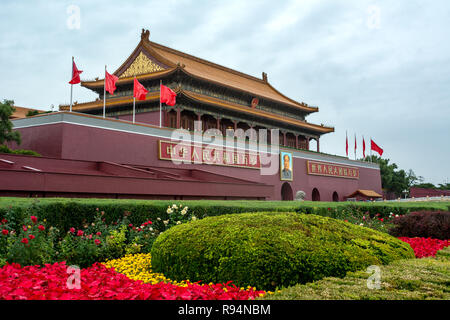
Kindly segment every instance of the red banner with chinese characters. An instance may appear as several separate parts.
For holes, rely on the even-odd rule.
[[[159,140],[159,160],[171,160],[185,163],[200,164],[206,164],[258,169],[260,168],[260,158],[258,154],[242,150],[238,150],[231,148],[227,148],[218,146],[204,145],[189,143],[172,142]]]
[[[359,179],[359,169],[354,167],[345,166],[327,163],[318,162],[314,161],[307,161],[307,173],[310,175],[314,175],[329,176],[342,178]]]

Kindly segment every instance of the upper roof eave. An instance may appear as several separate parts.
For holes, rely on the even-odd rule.
[[[165,46],[149,40],[150,31],[143,29],[140,41],[134,50],[122,64],[114,73],[116,76],[120,76],[140,51],[144,51],[168,67],[166,70],[149,74],[137,76],[138,79],[150,79],[163,76],[170,74],[178,69],[182,69],[191,76],[223,86],[242,91],[251,95],[301,110],[307,113],[317,112],[318,108],[309,106],[304,103],[300,103],[284,95],[277,90],[267,81],[267,76],[261,79],[217,64],[188,54]],[[188,59],[187,61],[192,61],[212,68],[231,75],[241,77],[244,81],[251,81],[248,83],[253,83],[261,88],[257,92],[253,92],[251,87],[231,85],[225,81],[221,82],[211,78],[203,77],[199,74],[195,74],[195,68],[190,68],[191,70],[185,70],[185,66],[179,61],[174,61],[177,57]],[[104,79],[92,81],[82,81],[81,85],[89,89],[95,90],[104,86]],[[128,77],[118,80],[118,84],[125,84],[131,82],[134,77]],[[265,85],[267,88],[267,92],[273,92],[268,95],[264,94],[265,90],[261,90]],[[278,95],[281,99],[276,99]]]
[[[139,80],[144,80],[157,78],[169,75],[175,72],[179,67],[178,66],[173,68],[172,68],[152,73],[146,74],[138,75],[135,77]],[[82,86],[90,89],[101,88],[104,86],[104,79],[98,79],[100,80],[88,81],[81,81]],[[120,85],[125,84],[132,83],[134,79],[134,77],[127,77],[123,78],[119,78],[116,84]]]

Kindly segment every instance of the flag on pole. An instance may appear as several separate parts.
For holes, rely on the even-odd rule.
[[[354,147],[355,161],[356,159],[356,154],[357,146],[356,133],[355,135],[355,142]]]
[[[346,155],[348,158],[348,143],[347,130],[346,133]]]
[[[363,137],[363,142],[362,140],[363,146],[363,159],[365,159],[365,144],[364,135]]]
[[[373,150],[378,153],[379,153],[380,157],[381,157],[383,153],[383,149],[380,147],[371,139],[371,150]]]
[[[165,103],[170,106],[174,106],[176,102],[176,94],[174,91],[167,87],[161,84],[160,87],[160,101],[161,103]]]
[[[133,97],[133,123],[135,123],[135,103],[136,99],[141,100],[145,100],[146,96],[146,95],[148,92],[142,84],[141,85],[135,76],[134,80]]]
[[[80,77],[79,75],[83,72],[82,70],[78,70],[78,69],[74,61],[74,57],[72,55],[72,77],[70,82],[69,80],[69,84],[71,84],[70,103],[70,107],[69,111],[72,112],[73,98],[73,85],[81,82]]]
[[[78,69],[72,57],[72,63],[73,61],[72,70],[72,77],[70,82],[69,83],[73,85],[73,84],[77,84],[81,82],[80,78],[80,74],[84,71]]]
[[[146,96],[146,95],[148,92],[143,85],[139,83],[139,82],[136,77],[134,80],[133,97],[137,99],[138,100],[145,100]]]
[[[112,96],[113,95],[115,90],[116,90],[116,85],[115,85],[118,80],[118,77],[114,75],[109,74],[106,70],[106,67],[105,70],[105,90],[109,92]]]
[[[119,78],[114,75],[112,75],[107,72],[107,67],[105,64],[105,70],[104,89],[103,109],[103,118],[105,118],[106,112],[106,91],[107,91],[112,95],[116,89],[116,88],[115,84],[118,79]]]

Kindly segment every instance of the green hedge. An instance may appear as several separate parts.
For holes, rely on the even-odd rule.
[[[260,289],[269,289],[314,281],[329,276],[344,277],[348,271],[360,270],[370,265],[387,264],[394,260],[405,258],[414,258],[414,252],[408,244],[386,234],[331,218],[294,213],[261,212],[228,215],[207,218],[176,226],[162,233],[155,241],[151,250],[153,271],[162,273],[172,279],[220,283],[231,280],[239,286],[255,286]]]
[[[199,218],[237,213],[273,211],[284,212],[295,212],[320,215],[340,219],[346,219],[349,215],[360,216],[367,214],[374,216],[386,217],[391,212],[402,215],[412,211],[429,210],[450,210],[450,202],[408,203],[358,203],[342,202],[338,203],[322,202],[268,201],[237,201],[199,200],[195,201],[171,200],[125,200],[101,199],[27,198],[19,198],[5,197],[0,199],[0,218],[4,217],[7,211],[13,211],[19,222],[27,216],[34,215],[47,220],[50,224],[65,232],[71,227],[79,228],[85,223],[89,223],[93,221],[96,210],[104,211],[107,222],[112,222],[121,219],[125,211],[131,212],[130,220],[133,224],[137,225],[149,220],[153,220],[158,218],[167,219],[168,215],[166,211],[168,206],[174,204],[182,204],[188,206],[190,211]]]

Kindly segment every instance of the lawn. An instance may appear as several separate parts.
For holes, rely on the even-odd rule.
[[[380,266],[380,289],[369,289],[367,285],[368,277],[374,274],[366,272],[366,270],[348,273],[346,277],[342,278],[329,277],[315,282],[302,285],[298,285],[283,289],[259,299],[282,300],[416,300],[433,299],[450,300],[450,246],[437,253],[436,258],[431,257],[418,259],[397,260],[388,265]]]

